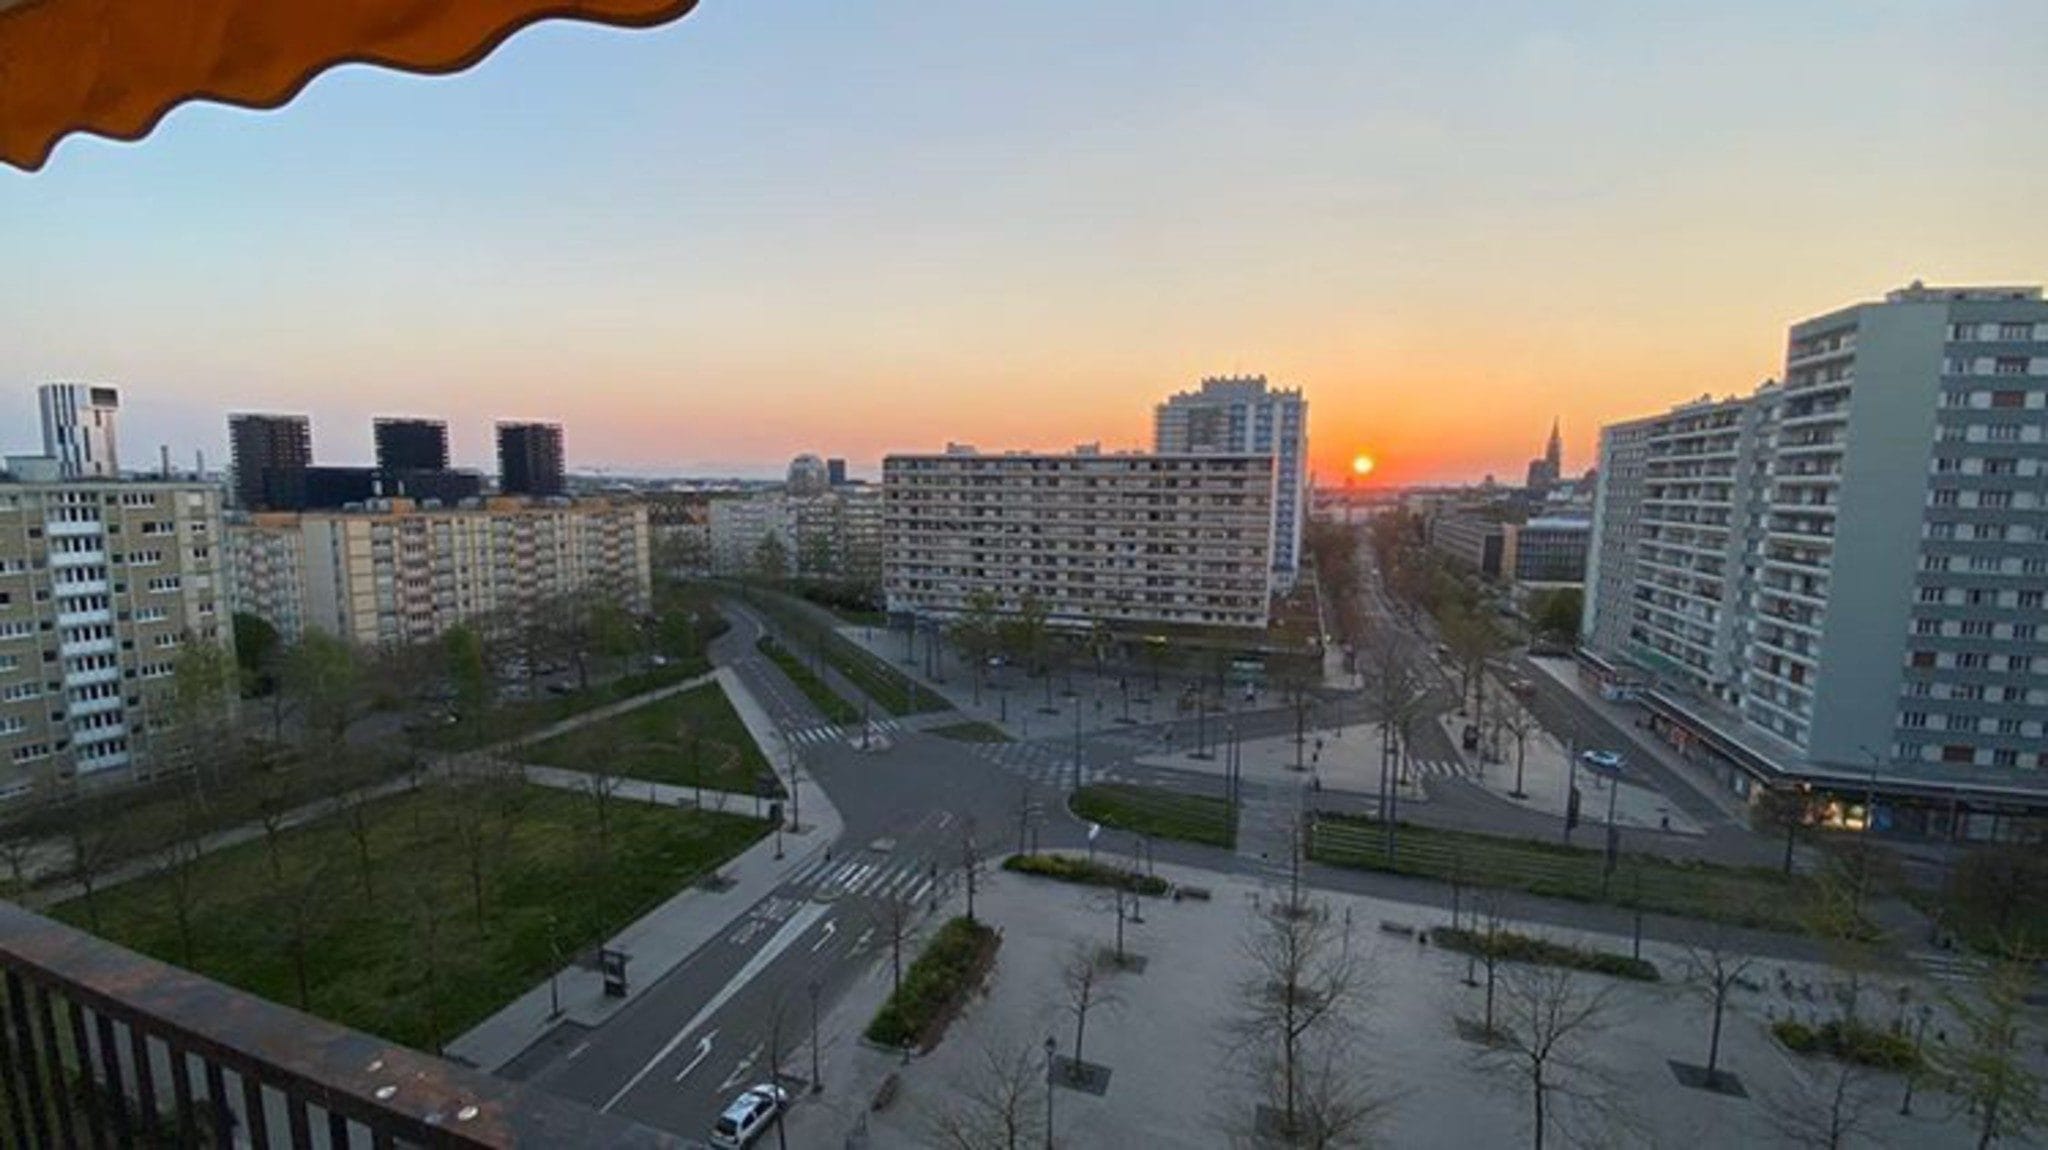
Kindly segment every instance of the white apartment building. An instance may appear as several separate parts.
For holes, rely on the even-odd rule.
[[[1784,379],[1743,400],[1689,406],[1648,422],[1629,587],[1629,622],[1619,647],[1596,641],[1615,632],[1598,614],[1587,621],[1598,654],[1647,667],[1664,686],[1647,698],[1654,721],[1679,745],[1760,781],[1788,778],[1859,795],[1874,775],[1885,800],[1872,812],[1845,798],[1840,820],[1974,837],[1993,833],[1999,818],[2048,809],[2048,607],[2048,306],[2037,287],[1931,288],[1918,284],[1796,324],[1789,331]],[[1601,529],[1621,518],[1624,492],[1601,461]],[[1599,546],[1602,585],[1617,577],[1609,550]],[[1612,594],[1592,597],[1608,613]]]
[[[119,477],[116,426],[119,403],[118,390],[109,386],[75,383],[52,383],[38,387],[38,404],[45,455],[56,461],[60,479],[114,479]]]
[[[944,454],[889,456],[883,468],[884,586],[889,611],[936,617],[958,616],[978,593],[991,594],[1003,610],[1016,611],[1027,598],[1036,598],[1055,625],[1082,627],[1098,622],[1173,624],[1242,628],[1265,628],[1273,586],[1273,463],[1266,454],[981,454],[957,448]]]
[[[725,575],[756,575],[763,543],[771,537],[782,551],[784,575],[861,580],[879,579],[882,553],[882,490],[871,485],[845,485],[804,494],[784,489],[711,499],[708,512],[712,570]]]
[[[434,638],[457,623],[503,613],[522,614],[539,609],[553,596],[598,588],[620,595],[630,610],[647,612],[652,598],[647,508],[638,502],[526,500],[501,496],[458,507],[422,507],[406,499],[374,500],[362,509],[259,516],[229,525],[228,534],[235,556],[234,609],[268,618],[282,633],[295,603],[301,628],[313,628],[365,645],[407,644]],[[299,563],[295,587],[292,564]]]
[[[1274,520],[1272,561],[1276,587],[1283,591],[1291,587],[1299,572],[1304,528],[1308,510],[1307,404],[1300,389],[1269,388],[1265,375],[1204,378],[1197,390],[1176,393],[1155,408],[1154,450],[1163,455],[1206,453],[1273,455],[1275,480],[1272,510]]]
[[[790,501],[784,491],[772,490],[740,495],[715,497],[709,502],[708,517],[712,570],[721,575],[756,574],[763,543],[772,538],[781,550],[786,574],[795,573],[796,551]]]
[[[78,481],[43,483],[0,483],[0,799],[21,794],[38,780],[123,778],[150,771],[151,729],[165,722],[175,661],[187,643],[230,645],[221,530],[221,490],[212,484]]]

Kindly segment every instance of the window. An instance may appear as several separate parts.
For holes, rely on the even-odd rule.
[[[1996,443],[2010,443],[2019,442],[2022,437],[2022,429],[2019,424],[2009,423],[1987,425],[1985,438],[1987,442]]]
[[[1932,492],[1931,502],[1933,506],[1942,507],[1953,507],[1958,505],[1958,491],[1951,488],[1941,488]]]
[[[1981,670],[1988,667],[1989,657],[1983,652],[1962,652],[1955,656],[1954,665],[1957,669],[1968,670]]]
[[[1978,495],[1977,506],[1981,508],[1994,509],[2009,509],[2013,502],[2013,491],[2000,489],[1980,491]]]
[[[22,621],[0,622],[0,641],[4,641],[32,636],[36,630],[36,626],[33,621],[23,620]]]
[[[1951,714],[1944,717],[1943,729],[1950,732],[1974,732],[1976,728],[1976,719],[1972,716]]]
[[[2026,357],[1998,357],[1994,364],[1994,374],[2002,376],[2021,376],[2027,374],[2029,361]]]
[[[1956,745],[1952,744],[1942,747],[1942,762],[1947,763],[1970,763],[1974,761],[1974,749],[1968,745]]]
[[[1922,618],[1915,621],[1914,634],[1920,636],[1939,636],[1941,629],[1941,624],[1939,620]]]
[[[2029,655],[2011,655],[2006,658],[2007,670],[2011,672],[2030,672],[2033,665],[2033,657]]]
[[[1936,653],[1932,651],[1914,651],[1911,657],[1911,665],[1916,668],[1932,668],[1936,666]]]
[[[1995,409],[2016,409],[2024,407],[2026,393],[2022,390],[2004,389],[1991,392],[1991,407]],[[2005,365],[2013,361],[1999,360],[1999,374],[2025,374],[2025,361],[2020,359],[2020,369],[2017,373],[2004,370]]]
[[[39,682],[29,682],[9,686],[0,692],[0,701],[6,701],[11,702],[37,698],[43,694],[43,685]]]
[[[1998,330],[1998,338],[2003,341],[2026,341],[2032,339],[2033,324],[2025,322],[2000,322]]]
[[[2022,608],[2039,608],[2043,606],[2044,600],[2044,591],[2037,589],[2032,590],[2020,590],[2016,596],[2016,605]]]
[[[149,593],[156,594],[178,592],[181,587],[181,580],[179,576],[152,577],[147,584]]]
[[[1992,765],[2000,767],[2017,767],[2017,751],[2010,749],[1999,749],[1992,752]]]
[[[2034,623],[2017,623],[2012,625],[2011,636],[2014,640],[2025,641],[2031,641],[2036,639],[2038,631],[2038,625]]]
[[[1901,714],[1900,726],[1909,729],[1925,729],[1928,724],[1928,713],[1918,711],[1908,711]]]
[[[1992,623],[1987,620],[1965,620],[1961,625],[1961,634],[1966,637],[1979,638],[1989,638],[1992,633]]]
[[[19,717],[0,716],[0,735],[19,733],[27,728],[26,720]]]
[[[1955,323],[1950,326],[1948,340],[1966,342],[1977,340],[1977,325],[1973,323]]]

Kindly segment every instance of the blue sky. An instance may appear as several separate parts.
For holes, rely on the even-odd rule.
[[[1415,5],[1359,2],[938,4],[707,0],[687,19],[655,31],[623,32],[557,22],[523,32],[468,74],[426,79],[353,66],[324,76],[278,113],[186,106],[139,146],[73,139],[37,174],[0,171],[0,252],[6,253],[0,445],[29,446],[32,384],[47,378],[107,379],[126,388],[128,455],[222,449],[227,409],[310,411],[323,458],[364,458],[371,413],[444,415],[466,462],[483,463],[493,416],[562,419],[574,462],[640,469],[771,472],[803,449],[871,462],[886,450],[1141,441],[1152,401],[1205,373],[1261,370],[1309,390],[1319,462],[1372,449],[1397,479],[1515,471],[1560,412],[1580,464],[1598,423],[1706,392],[1744,390],[1775,369],[1787,323],[1905,282],[2048,279],[2048,136],[2037,116],[2048,18],[2024,3]]]

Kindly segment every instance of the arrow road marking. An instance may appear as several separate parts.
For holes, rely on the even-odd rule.
[[[743,1057],[723,1082],[716,1089],[721,1093],[729,1090],[745,1078],[752,1067],[761,1051],[761,1047],[757,1045],[753,1050]]]
[[[811,952],[815,953],[827,945],[836,933],[836,922],[828,919],[824,924],[823,934],[811,948]]]
[[[857,955],[863,952],[872,940],[874,933],[874,928],[867,928],[859,935],[850,951],[850,955]]]
[[[680,1082],[708,1057],[712,1048],[713,1040],[718,1032],[714,1030],[699,1040],[696,1054],[674,1077],[674,1081]]]
[[[748,961],[722,989],[651,1058],[622,1085],[599,1109],[607,1113],[629,1092],[681,1045],[685,1037],[709,1018],[824,915],[826,907],[811,905],[797,912]]]

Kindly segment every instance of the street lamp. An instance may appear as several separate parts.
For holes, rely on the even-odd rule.
[[[551,965],[549,981],[550,1001],[549,1022],[560,1018],[562,1014],[559,1000],[558,979],[561,957],[557,929],[557,921],[553,915],[549,915],[546,920],[551,957]]]
[[[1045,1039],[1043,1046],[1046,1056],[1046,1124],[1044,1144],[1047,1150],[1052,1150],[1053,1144],[1054,1114],[1054,1067],[1057,1044],[1055,1037],[1049,1036]]]
[[[813,978],[807,983],[810,1003],[812,1083],[811,1090],[813,1094],[822,1092],[822,1082],[820,1070],[819,1045],[818,1009],[821,984],[817,978]]]

